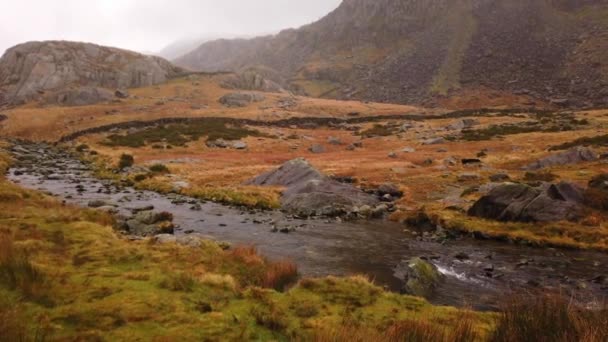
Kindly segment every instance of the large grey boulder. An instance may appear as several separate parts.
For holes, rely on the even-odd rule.
[[[250,90],[268,92],[280,92],[284,91],[281,85],[269,79],[261,73],[255,70],[248,70],[243,72],[226,76],[220,83],[223,88],[230,89]]]
[[[171,64],[162,58],[144,55],[131,51],[85,43],[61,41],[46,41],[42,42],[30,42],[18,45],[7,50],[0,60],[0,87],[9,101],[17,103],[38,98],[44,93],[55,92],[76,86],[85,86],[115,89],[122,88],[143,87],[163,83],[169,79],[183,74],[184,70]]]
[[[220,98],[219,102],[227,107],[245,107],[250,104],[256,102],[260,102],[265,100],[265,96],[261,94],[255,93],[250,93],[240,92],[238,93],[230,93],[225,95]]]
[[[60,91],[53,96],[50,97],[47,102],[67,106],[82,106],[96,104],[98,103],[111,101],[114,97],[111,91],[103,88],[91,87],[85,86],[83,87],[73,88]]]
[[[277,169],[260,175],[247,183],[251,185],[266,186],[280,186],[285,187],[281,200],[283,210],[301,216],[340,216],[358,211],[358,208],[366,206],[371,208],[379,204],[379,200],[374,196],[366,193],[351,184],[345,184],[331,179],[314,168],[305,159],[296,159],[286,163]]]
[[[545,183],[538,187],[533,187],[525,184],[507,183],[494,187],[489,193],[481,198],[469,209],[468,215],[501,221],[536,222],[546,222],[566,220],[578,220],[582,215],[584,196],[584,190],[573,184],[563,182],[558,184]]]
[[[576,147],[561,153],[555,154],[539,160],[532,163],[528,165],[523,169],[528,170],[537,170],[553,166],[557,166],[575,164],[583,162],[594,161],[598,159],[598,155],[592,149],[585,147]]]

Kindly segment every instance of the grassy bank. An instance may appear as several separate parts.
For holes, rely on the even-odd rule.
[[[452,210],[429,210],[428,215],[432,222],[440,225],[446,229],[463,233],[476,233],[491,239],[513,241],[538,246],[584,249],[592,249],[602,251],[608,251],[608,228],[601,220],[597,222],[591,217],[587,218],[587,222],[578,223],[568,222],[534,223],[504,222],[494,221],[477,218]]]
[[[385,331],[391,331],[391,337],[399,338],[414,331],[421,336],[433,336],[436,341],[450,340],[454,330],[465,336],[468,340],[485,339],[492,327],[494,315],[470,312],[453,308],[432,306],[422,299],[385,292],[362,277],[313,279],[303,279],[285,292],[279,292],[296,281],[296,268],[292,262],[271,262],[258,255],[253,248],[244,247],[224,250],[215,242],[206,242],[196,249],[172,244],[160,245],[147,241],[126,241],[111,229],[112,218],[99,212],[67,206],[39,193],[22,189],[0,178],[0,332],[1,340],[21,341],[58,340],[145,340],[168,341],[195,340],[334,340],[341,332],[353,330],[366,336],[383,336]],[[9,160],[3,155],[0,166],[5,169]]]
[[[169,170],[162,172],[134,173],[126,175],[115,172],[116,166],[109,158],[95,154],[92,155],[85,152],[80,154],[80,159],[93,167],[96,177],[102,179],[111,180],[118,184],[128,185],[140,190],[149,190],[164,194],[175,193],[194,198],[206,201],[211,201],[228,205],[240,206],[249,208],[264,209],[278,209],[280,206],[280,197],[281,191],[276,188],[239,185],[235,186],[225,186],[203,185],[190,184],[190,186],[182,188],[176,187],[168,176]],[[163,165],[153,165],[156,167],[167,167]]]

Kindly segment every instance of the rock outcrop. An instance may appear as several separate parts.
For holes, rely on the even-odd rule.
[[[265,98],[263,95],[256,93],[248,93],[240,92],[238,93],[230,93],[223,96],[219,100],[220,103],[227,107],[245,107],[250,104],[255,102],[259,102],[265,100]]]
[[[584,162],[594,161],[598,159],[598,154],[591,149],[584,147],[577,147],[567,151],[549,156],[534,162],[526,166],[524,169],[529,170],[537,170],[553,166],[560,166],[565,165],[576,164]]]
[[[537,0],[533,1],[479,0],[464,1],[442,0],[344,0],[337,9],[318,21],[300,28],[284,30],[278,34],[250,39],[219,40],[208,42],[175,61],[179,65],[202,71],[242,71],[254,66],[272,70],[281,77],[270,78],[290,90],[315,96],[397,103],[437,104],[445,95],[490,94],[521,99],[521,104],[529,103],[531,97],[560,107],[590,103],[597,106],[608,104],[605,82],[608,78],[608,21],[596,14],[607,10],[606,0]]]
[[[140,87],[163,83],[169,79],[183,74],[184,70],[159,57],[148,56],[125,50],[86,43],[59,41],[46,41],[44,42],[30,42],[18,45],[7,50],[0,60],[0,88],[5,94],[5,98],[13,104],[38,98],[45,94],[66,91],[71,87],[109,88],[110,89]],[[68,100],[76,98],[75,103],[81,102],[79,94],[69,94]],[[89,102],[93,97],[86,95],[85,103]]]
[[[51,103],[66,106],[82,106],[111,101],[115,98],[114,94],[108,89],[94,87],[84,86],[60,91],[47,97],[47,103]]]
[[[355,213],[364,213],[371,215],[378,210],[379,200],[374,196],[366,193],[350,184],[340,183],[324,175],[313,167],[305,159],[298,159],[287,162],[277,169],[261,175],[252,180],[247,184],[262,186],[280,186],[285,187],[282,197],[282,209],[293,214],[304,217],[317,216],[342,216]]]
[[[513,183],[506,183],[495,187],[486,195],[481,198],[469,209],[468,214],[472,216],[501,221],[532,222],[546,222],[568,220],[574,221],[581,218],[584,205],[584,190],[573,184],[564,182],[557,184],[545,183],[538,187],[533,187],[525,184]]]
[[[232,89],[247,90],[269,92],[280,92],[284,89],[276,82],[269,79],[260,73],[254,70],[248,70],[243,72],[226,76],[220,83],[221,86],[227,89]]]

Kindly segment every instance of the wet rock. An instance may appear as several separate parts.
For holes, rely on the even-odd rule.
[[[325,153],[326,151],[324,146],[319,144],[313,144],[309,149],[310,152],[316,154]]]
[[[419,258],[415,258],[410,260],[407,267],[405,278],[405,284],[402,290],[403,293],[406,294],[423,297],[427,297],[431,295],[443,279],[444,277],[438,270],[436,266]]]
[[[507,183],[496,187],[476,202],[468,212],[468,215],[501,221],[540,222],[567,220],[578,220],[582,215],[582,209],[583,194],[582,189],[573,184],[563,182],[558,184],[545,183],[538,187],[533,187],[523,184]]]
[[[374,196],[366,193],[350,184],[341,183],[322,174],[303,159],[296,159],[286,163],[279,168],[261,175],[252,180],[247,184],[263,186],[281,186],[286,187],[281,199],[283,210],[302,217],[319,216],[338,216],[345,215],[364,205],[374,206],[380,201]]]
[[[126,221],[126,230],[131,234],[139,236],[148,236],[160,234],[172,234],[174,229],[172,222],[173,218],[172,214],[166,212],[140,211],[131,218]]]
[[[553,166],[560,166],[565,165],[576,164],[584,162],[594,161],[598,159],[598,155],[591,149],[586,147],[577,147],[567,151],[546,157],[528,165],[523,169],[528,170],[537,170]]]
[[[104,200],[93,200],[88,202],[88,207],[93,208],[98,208],[106,206],[112,206],[112,203],[109,202]]]
[[[461,252],[455,255],[454,254],[454,258],[461,261],[468,260],[470,259],[470,257],[467,253]]]

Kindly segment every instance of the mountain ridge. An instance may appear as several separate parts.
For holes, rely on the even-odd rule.
[[[284,30],[276,35],[244,40],[221,40],[205,43],[198,49],[174,61],[178,65],[202,71],[238,71],[254,67],[261,67],[277,71],[286,81],[282,86],[303,94],[341,99],[357,99],[386,102],[431,104],[450,96],[456,96],[467,90],[489,89],[494,92],[526,97],[542,101],[580,105],[608,105],[608,94],[603,90],[608,75],[608,12],[608,2],[604,0],[548,0],[530,1],[474,0],[437,1],[397,0],[344,0],[339,7],[317,22],[295,29]]]

